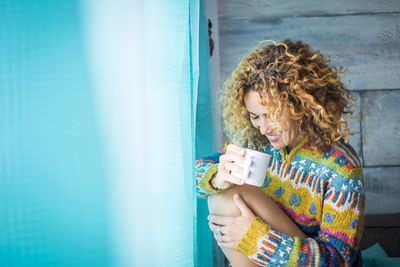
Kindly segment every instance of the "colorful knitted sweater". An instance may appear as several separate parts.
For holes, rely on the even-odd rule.
[[[262,190],[274,199],[278,204],[309,238],[304,239],[291,237],[273,230],[257,216],[248,231],[235,250],[247,255],[254,263],[264,266],[361,266],[361,257],[358,249],[364,226],[364,198],[363,177],[361,165],[352,147],[342,140],[335,143],[322,152],[312,150],[304,137],[292,150],[288,156],[285,149],[278,151],[268,144],[261,150],[273,156],[269,164]],[[216,153],[211,156],[196,162],[196,176],[198,197],[203,197],[219,192],[210,186],[209,182],[218,169],[218,160],[221,153]]]

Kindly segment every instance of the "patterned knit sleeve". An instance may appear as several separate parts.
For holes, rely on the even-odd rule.
[[[202,159],[195,161],[195,165],[196,187],[197,197],[202,198],[206,198],[210,194],[214,194],[220,192],[213,188],[209,183],[212,177],[218,172],[218,168],[219,158],[225,151],[220,151],[222,152],[212,154],[212,155]]]
[[[325,191],[323,198],[323,204],[321,208],[321,217],[320,228],[317,235],[309,238],[303,239],[297,237],[293,238],[287,235],[274,231],[260,219],[256,218],[246,234],[242,239],[236,249],[240,252],[248,256],[252,261],[261,266],[353,266],[360,263],[359,254],[359,244],[363,230],[364,222],[364,217],[363,213],[364,205],[364,199],[363,178],[361,167],[355,167],[343,177],[333,172],[330,178],[324,181]]]

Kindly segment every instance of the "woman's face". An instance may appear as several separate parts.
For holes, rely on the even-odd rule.
[[[292,149],[302,137],[302,136],[298,129],[298,123],[288,117],[287,114],[282,114],[280,123],[272,121],[267,118],[267,111],[265,107],[261,103],[261,98],[258,92],[251,90],[244,95],[244,101],[249,114],[250,115],[250,119],[254,127],[258,129],[262,135],[266,136],[271,144],[274,148],[279,150],[287,147],[290,149]]]

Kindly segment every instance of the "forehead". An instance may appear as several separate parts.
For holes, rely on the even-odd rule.
[[[266,107],[262,105],[262,100],[258,92],[251,90],[245,94],[244,99],[247,110],[252,113],[257,114],[263,114],[267,112],[267,111]]]
[[[287,109],[286,110],[284,105],[280,110],[276,109],[268,110],[266,106],[262,104],[262,99],[259,93],[255,91],[251,90],[244,95],[244,101],[248,112],[252,113],[256,115],[271,115],[271,113],[273,113],[278,116],[282,119],[290,119],[290,115]],[[279,112],[276,114],[274,113]]]

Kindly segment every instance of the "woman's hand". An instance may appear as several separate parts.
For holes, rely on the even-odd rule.
[[[246,159],[244,155],[246,153],[245,149],[237,145],[233,144],[229,144],[227,147],[227,150],[225,154],[220,156],[219,160],[218,171],[215,177],[212,182],[215,187],[225,189],[229,187],[233,184],[242,185],[244,182],[244,180],[238,177],[233,175],[234,174],[239,175],[243,173],[243,167],[245,164]]]
[[[210,215],[208,218],[209,220],[209,225],[210,229],[214,232],[214,237],[218,243],[220,247],[235,249],[250,227],[255,217],[254,213],[249,209],[247,205],[241,197],[237,194],[234,195],[234,201],[237,206],[243,215],[235,217],[230,217]]]

